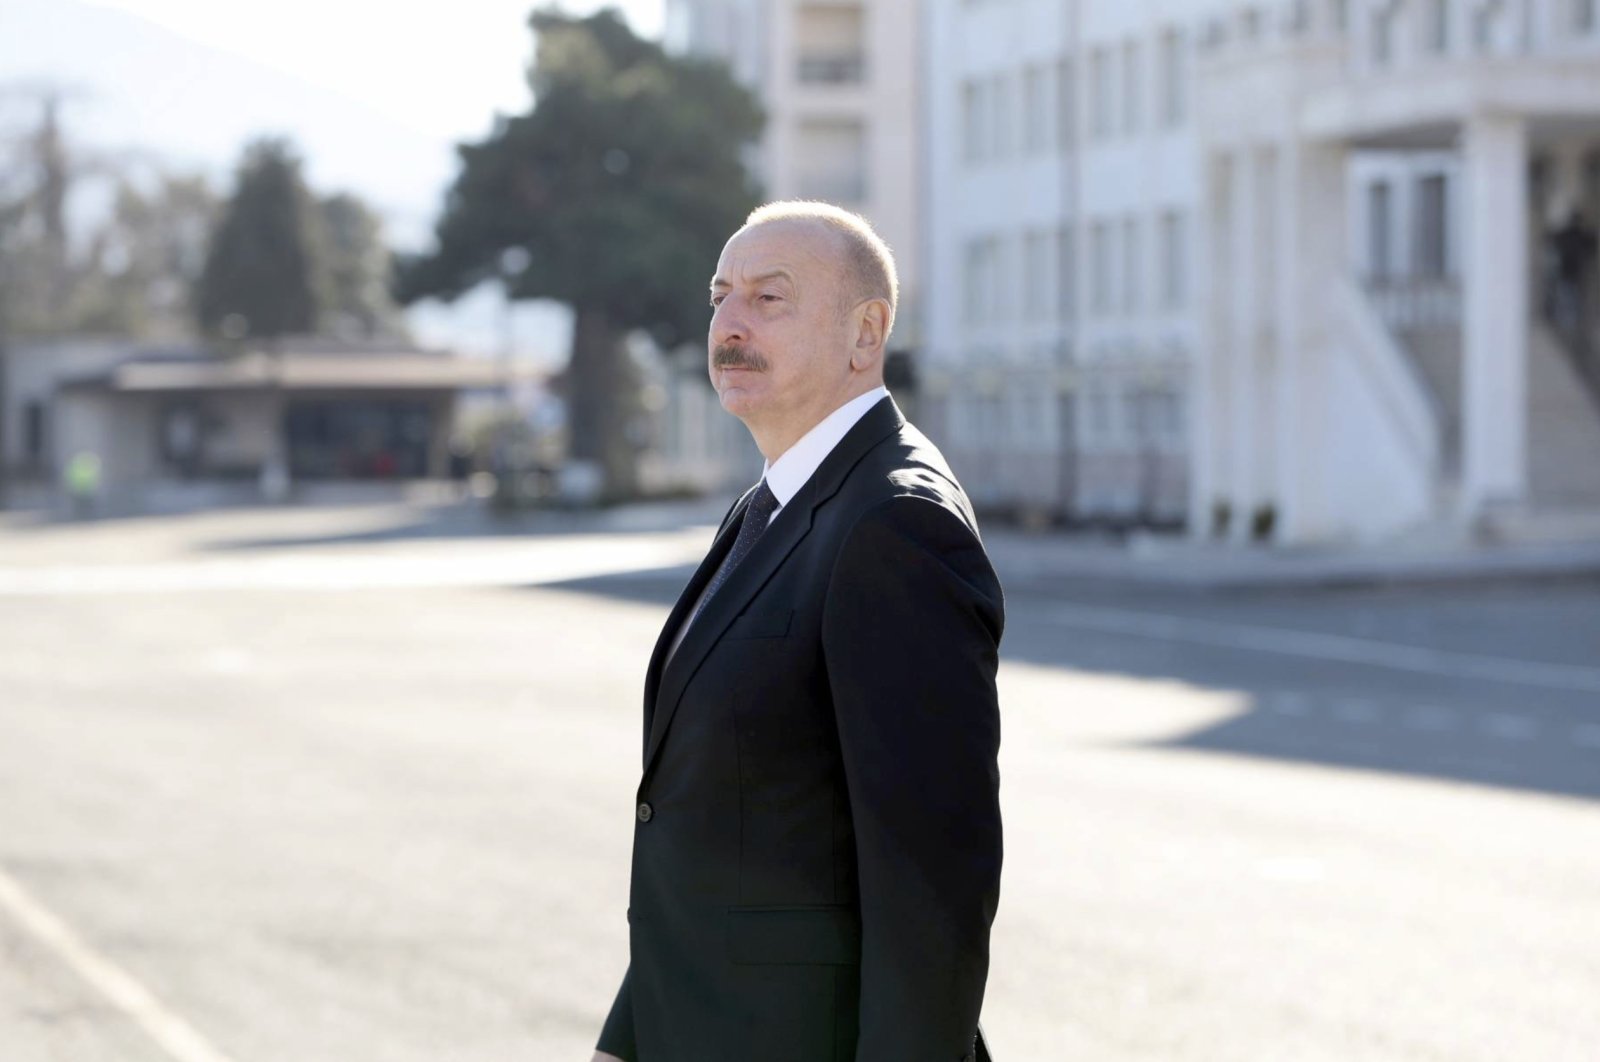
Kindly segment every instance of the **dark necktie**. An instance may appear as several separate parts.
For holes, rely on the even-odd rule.
[[[736,540],[714,576],[701,600],[701,609],[714,595],[734,569],[750,551],[768,524],[772,514],[778,506],[777,500],[763,478],[753,493],[745,511]],[[690,621],[697,617],[700,609],[697,609]]]

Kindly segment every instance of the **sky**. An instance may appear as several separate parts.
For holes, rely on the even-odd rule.
[[[518,112],[529,104],[524,72],[533,44],[525,21],[537,0],[461,0],[448,4],[400,4],[370,0],[0,0],[0,90],[46,84],[67,89],[66,126],[86,146],[128,168],[147,164],[208,174],[225,189],[244,142],[265,132],[290,135],[304,155],[308,180],[318,192],[353,191],[378,209],[396,247],[424,246],[455,168],[454,143],[483,137],[497,112]],[[410,316],[420,340],[480,355],[500,351],[504,332],[498,297],[482,291],[450,308],[428,305]],[[566,344],[564,314],[536,304],[515,310],[513,333],[535,360],[547,360]],[[661,0],[610,0],[642,35],[660,36]],[[581,14],[606,5],[603,0],[566,0],[562,7]],[[0,117],[0,128],[14,129],[23,111],[10,105]]]

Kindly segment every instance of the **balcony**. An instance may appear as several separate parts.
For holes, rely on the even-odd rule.
[[[796,73],[799,83],[809,85],[859,85],[865,82],[866,63],[864,55],[859,52],[818,53],[802,54],[798,57]]]

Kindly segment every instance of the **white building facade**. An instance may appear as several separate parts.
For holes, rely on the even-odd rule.
[[[759,98],[768,115],[766,128],[753,165],[768,199],[822,199],[863,214],[894,249],[901,283],[901,301],[890,349],[907,352],[920,345],[922,236],[920,201],[923,173],[920,100],[921,20],[918,0],[666,0],[665,43],[670,50],[724,59],[736,77]]]
[[[924,365],[924,415],[978,505],[1044,517],[1176,524],[1185,517],[1189,487],[1186,432],[1189,384],[1197,340],[1194,285],[1195,217],[1199,184],[1189,100],[1190,40],[1180,4],[1067,4],[1057,0],[973,0],[927,6],[928,265],[930,297]]]
[[[1074,519],[1187,524],[1192,534],[1287,543],[1368,540],[1600,509],[1600,400],[1593,268],[1576,303],[1583,319],[1544,320],[1555,281],[1544,264],[1547,226],[1575,209],[1600,214],[1600,17],[1592,0],[1307,0],[1249,5],[1215,0],[1131,0],[1113,5],[1053,0],[971,0],[927,5],[927,298],[924,417],[978,503]]]

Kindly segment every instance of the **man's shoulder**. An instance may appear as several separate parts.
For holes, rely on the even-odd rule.
[[[873,447],[847,476],[839,491],[840,515],[852,525],[867,513],[889,507],[923,509],[917,502],[927,502],[947,511],[965,525],[975,539],[979,537],[978,525],[971,503],[959,481],[938,447],[908,420]]]

